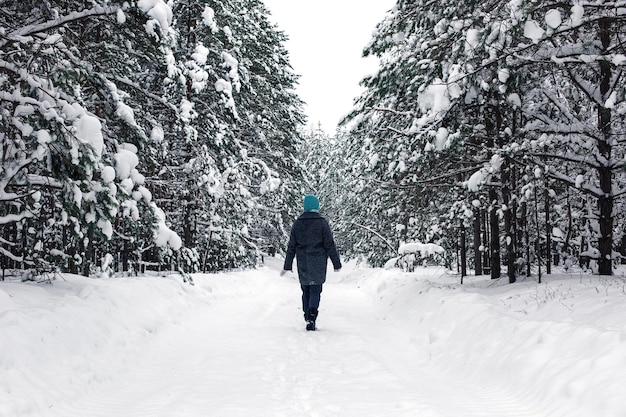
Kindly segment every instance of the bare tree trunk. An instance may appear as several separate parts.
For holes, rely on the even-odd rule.
[[[552,232],[551,228],[550,217],[549,191],[547,181],[546,182],[544,188],[544,200],[545,222],[546,244],[546,274],[551,274],[552,252],[552,243],[551,236]]]
[[[522,208],[522,216],[521,220],[523,223],[523,236],[525,249],[526,269],[526,276],[530,278],[531,272],[531,262],[530,257],[531,253],[530,248],[530,236],[528,216],[528,204],[524,201]]]
[[[602,134],[598,141],[598,149],[602,157],[602,162],[598,170],[599,184],[602,191],[598,201],[600,235],[598,241],[598,247],[600,254],[598,261],[598,271],[600,275],[612,275],[613,211],[614,197],[612,187],[612,177],[611,158],[612,148],[611,109],[598,104],[598,126]],[[603,101],[607,99],[611,87],[612,69],[610,60],[600,60],[600,91]],[[611,47],[610,36],[610,29],[612,18],[605,17],[599,21],[599,37],[602,47],[602,51],[606,51]]]
[[[511,168],[507,162],[507,164],[502,175],[503,186],[502,191],[503,202],[506,208],[504,211],[504,227],[505,239],[506,255],[507,275],[509,279],[509,283],[513,283],[516,281],[515,264],[515,243],[513,231],[513,222],[511,194],[511,177],[510,172]]]
[[[189,247],[194,246],[195,239],[196,225],[196,217],[195,204],[191,195],[188,195],[183,201],[183,240],[184,246]]]
[[[95,254],[95,249],[93,244],[94,238],[94,233],[90,228],[87,234],[88,238],[87,246],[84,249],[84,257],[82,261],[82,275],[86,277],[90,276],[90,270],[92,265],[96,265],[97,262]]]
[[[537,261],[538,273],[538,283],[541,283],[542,279],[541,261],[540,238],[540,231],[538,213],[538,205],[537,186],[537,182],[538,181],[534,180],[533,188],[534,188],[535,211],[536,235],[536,239],[535,248]]]
[[[500,278],[501,272],[500,264],[501,262],[500,256],[499,235],[499,221],[497,213],[497,193],[493,185],[489,190],[489,198],[491,205],[491,210],[489,214],[490,230],[490,238],[491,242],[490,246],[491,262],[491,279],[496,279]]]
[[[467,253],[466,242],[466,233],[465,226],[462,219],[461,221],[460,230],[460,248],[461,276],[463,277],[467,276],[467,256],[466,251]]]
[[[482,253],[483,259],[483,274],[491,271],[490,242],[489,234],[489,230],[487,222],[487,210],[483,210],[482,213],[481,218],[483,234],[483,238],[482,240],[485,247]]]
[[[473,229],[473,242],[475,270],[475,275],[483,275],[482,258],[482,253],[480,249],[481,243],[481,212],[480,208],[474,208]]]
[[[123,250],[121,254],[122,271],[125,272],[129,271],[130,267],[129,269],[130,263],[129,258],[131,254],[131,250],[128,243],[128,240],[124,239],[123,244]]]

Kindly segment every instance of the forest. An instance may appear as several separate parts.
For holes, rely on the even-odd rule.
[[[461,276],[490,274],[492,278],[536,275],[577,265],[601,275],[610,275],[625,253],[623,196],[625,192],[624,86],[626,2],[617,1],[448,1],[401,0],[380,20],[362,54],[380,59],[379,72],[362,80],[364,91],[335,133],[308,128],[302,102],[295,92],[298,76],[291,68],[285,42],[288,36],[272,23],[261,0],[20,1],[0,0],[0,257],[3,274],[21,273],[26,280],[61,272],[106,276],[155,269],[177,270],[188,280],[190,273],[255,267],[267,252],[283,251],[291,223],[300,211],[304,193],[318,194],[343,257],[382,267],[390,258],[407,270],[435,262],[459,271]],[[438,245],[446,251],[440,256],[397,255],[401,245],[417,242]]]

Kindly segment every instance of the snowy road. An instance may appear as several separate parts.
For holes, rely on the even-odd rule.
[[[332,416],[507,417],[535,417],[545,415],[525,408],[521,400],[486,381],[463,380],[451,370],[445,371],[419,352],[418,343],[407,336],[408,320],[385,318],[373,294],[350,282],[341,282],[341,273],[332,276],[324,289],[318,332],[306,332],[298,306],[299,288],[294,278],[281,278],[276,276],[257,275],[253,280],[233,274],[198,279],[197,284],[215,296],[209,303],[201,304],[185,320],[165,326],[151,340],[137,361],[124,372],[112,379],[93,384],[86,393],[73,401],[53,405],[50,416],[129,417]]]

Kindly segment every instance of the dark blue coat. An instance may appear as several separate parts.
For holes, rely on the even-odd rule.
[[[318,212],[304,212],[295,222],[291,230],[284,266],[284,270],[292,270],[292,264],[295,256],[297,260],[298,274],[301,285],[320,285],[326,281],[327,261],[329,257],[335,269],[340,269],[342,265],[337,251],[329,224]]]

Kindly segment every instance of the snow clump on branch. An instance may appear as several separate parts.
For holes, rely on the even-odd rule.
[[[152,19],[146,23],[146,32],[151,35],[156,35],[155,27],[159,26],[164,34],[171,31],[171,24],[173,16],[172,10],[166,3],[161,0],[139,0],[137,4],[138,7]]]
[[[155,215],[156,225],[156,229],[154,233],[154,241],[157,246],[164,248],[168,246],[175,251],[179,250],[182,246],[182,241],[180,237],[166,225],[164,212],[157,206],[153,202],[152,207]]]

